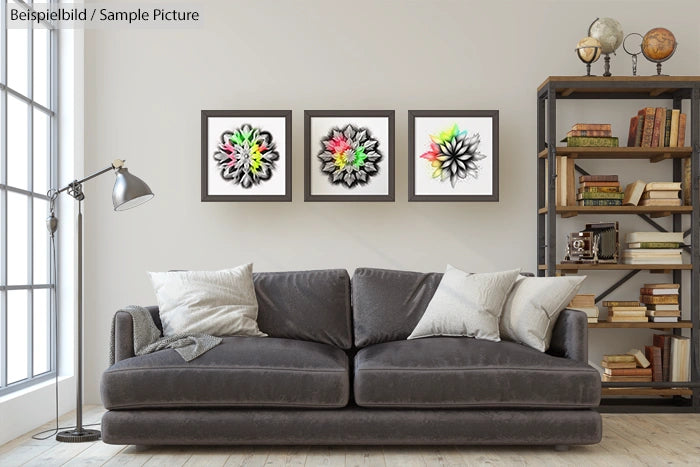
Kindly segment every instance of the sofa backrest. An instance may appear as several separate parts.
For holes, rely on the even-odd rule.
[[[355,346],[359,348],[373,344],[406,339],[419,322],[435,292],[442,277],[443,273],[426,273],[368,268],[357,268],[352,279],[352,297]]]
[[[253,273],[253,277],[258,304],[258,323],[260,330],[272,337],[289,338],[330,344],[343,349],[350,349],[352,345],[352,332],[350,298],[350,279],[347,271],[343,269],[330,269],[309,271]]]

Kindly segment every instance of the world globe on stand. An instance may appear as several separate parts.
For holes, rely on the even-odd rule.
[[[672,32],[664,28],[655,28],[647,32],[642,41],[642,51],[646,58],[653,61],[660,61],[668,59],[673,53],[677,45],[675,37]]]
[[[586,64],[587,72],[586,76],[591,76],[590,70],[592,63],[598,60],[601,54],[601,50],[602,46],[598,40],[591,37],[585,37],[578,42],[575,50],[578,57],[582,62]]]
[[[598,18],[589,26],[588,35],[599,41],[602,46],[601,52],[605,55],[604,72],[603,76],[607,77],[611,76],[610,69],[610,58],[609,54],[613,53],[622,43],[624,35],[621,25],[618,21],[612,18]]]

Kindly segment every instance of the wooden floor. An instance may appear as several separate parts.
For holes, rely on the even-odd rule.
[[[52,438],[42,441],[33,440],[30,435],[43,429],[52,428],[50,424],[18,438],[0,447],[0,466],[5,467],[24,465],[31,466],[87,465],[158,466],[283,466],[287,465],[326,466],[434,466],[507,465],[560,465],[585,466],[687,464],[700,466],[700,414],[603,414],[603,440],[599,445],[572,447],[568,452],[557,452],[549,447],[259,447],[147,447],[107,445],[101,442],[83,443],[58,443]],[[85,407],[84,424],[98,422],[104,409],[96,407]],[[62,417],[60,426],[69,426],[74,419],[73,414]]]

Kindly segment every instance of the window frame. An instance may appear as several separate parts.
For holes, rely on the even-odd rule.
[[[57,335],[56,322],[56,296],[55,257],[52,253],[47,232],[46,241],[48,283],[36,283],[34,276],[34,199],[49,201],[47,194],[34,192],[34,111],[42,112],[48,119],[50,141],[47,147],[47,171],[49,188],[57,186],[58,160],[57,104],[58,100],[58,66],[57,61],[58,31],[45,21],[41,23],[48,30],[47,67],[48,76],[47,103],[43,105],[34,101],[34,26],[24,30],[27,34],[27,90],[26,95],[8,86],[7,73],[8,64],[7,3],[11,0],[0,0],[0,32],[2,39],[0,51],[0,165],[0,239],[0,397],[55,377],[57,373],[57,356],[55,351]],[[27,124],[27,189],[8,186],[7,104],[9,95],[25,103],[28,109]],[[28,284],[8,285],[8,193],[17,193],[27,198],[27,272]],[[7,384],[9,355],[8,342],[8,291],[27,290],[27,378]],[[47,315],[47,345],[48,371],[34,375],[34,290],[48,289],[47,304],[49,308]],[[29,10],[33,7],[23,0],[15,0],[14,3]],[[44,3],[57,3],[57,0],[45,0]]]

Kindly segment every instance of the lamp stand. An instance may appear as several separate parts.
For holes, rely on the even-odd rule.
[[[83,244],[82,240],[83,228],[82,199],[79,199],[78,206],[77,222],[78,242],[78,263],[77,267],[78,277],[77,291],[78,295],[77,300],[77,315],[78,325],[77,348],[78,353],[76,395],[76,424],[74,429],[60,432],[56,435],[56,440],[60,442],[84,442],[100,440],[101,434],[99,430],[89,429],[84,429],[82,422],[83,358],[83,269],[82,265],[83,261]]]

